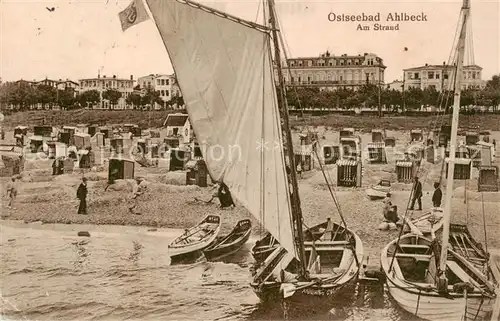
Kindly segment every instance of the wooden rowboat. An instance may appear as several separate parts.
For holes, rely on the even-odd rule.
[[[252,248],[251,253],[256,262],[264,262],[271,253],[276,250],[279,246],[279,242],[268,232],[262,239],[258,240]]]
[[[492,284],[471,264],[461,256],[451,250],[448,251],[448,256],[446,273],[449,277],[448,294],[442,294],[438,292],[435,282],[437,268],[436,266],[439,262],[438,244],[433,242],[428,238],[412,234],[407,234],[402,236],[398,245],[396,239],[390,243],[382,250],[381,259],[381,265],[386,277],[387,286],[390,294],[400,307],[420,318],[428,320],[452,321],[459,320],[489,320],[492,312],[495,299],[495,295]]]
[[[378,184],[373,186],[365,191],[369,199],[373,200],[382,199],[386,197],[389,192],[390,194],[391,188],[391,184],[389,180],[381,180]]]
[[[234,228],[228,235],[223,237],[219,237],[213,244],[203,250],[204,255],[207,259],[212,261],[218,259],[228,256],[237,252],[248,240],[250,236],[252,225],[250,220],[245,219],[239,221]]]
[[[412,233],[417,234],[421,236],[426,236],[432,238],[433,233],[434,234],[443,227],[443,208],[438,207],[434,207],[428,212],[424,214],[417,218],[407,221],[407,225],[408,225]]]
[[[308,281],[298,281],[295,274],[298,268],[297,261],[293,259],[284,270],[275,273],[276,267],[281,264],[280,260],[284,259],[283,249],[279,245],[259,267],[251,284],[256,294],[264,301],[273,300],[284,297],[299,300],[305,296],[321,297],[325,298],[336,293],[342,288],[355,280],[359,272],[358,263],[363,261],[363,248],[361,240],[354,232],[330,221],[327,221],[304,231],[304,243],[310,278]]]
[[[456,224],[451,224],[450,227],[449,243],[453,250],[455,252],[463,257],[478,269],[484,273],[486,278],[495,282],[499,282],[499,280],[495,278],[490,266],[489,263],[490,256],[483,248],[482,244],[474,239],[466,225]]]
[[[168,246],[169,254],[172,260],[175,260],[190,256],[201,255],[202,250],[214,243],[220,231],[221,223],[220,217],[215,215],[208,215],[205,219],[195,226],[185,231],[182,235],[177,238]]]

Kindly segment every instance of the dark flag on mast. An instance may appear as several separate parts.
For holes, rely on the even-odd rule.
[[[119,17],[123,31],[125,31],[129,28],[135,25],[145,21],[149,19],[149,15],[147,13],[142,0],[133,0],[124,10],[119,13]]]

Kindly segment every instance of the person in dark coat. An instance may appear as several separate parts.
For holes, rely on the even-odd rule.
[[[432,197],[433,207],[439,207],[441,206],[442,196],[442,192],[440,188],[440,185],[437,181],[434,185],[435,190]]]
[[[231,206],[235,207],[235,205],[228,187],[225,183],[221,182],[218,191],[218,196],[221,206],[221,208],[229,207]]]
[[[413,196],[410,208],[410,210],[414,210],[414,206],[416,201],[418,202],[418,206],[419,206],[418,210],[422,210],[422,200],[421,202],[422,194],[422,185],[417,176],[414,178],[415,182],[413,188]]]
[[[79,186],[77,190],[77,197],[80,201],[79,207],[78,210],[78,214],[87,214],[87,204],[86,199],[88,190],[87,189],[87,181],[86,177],[82,177],[82,182]]]

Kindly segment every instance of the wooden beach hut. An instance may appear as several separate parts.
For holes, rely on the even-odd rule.
[[[337,186],[350,187],[361,187],[362,183],[362,165],[360,161],[356,160],[343,159],[338,161],[337,162]]]
[[[325,165],[334,164],[336,163],[339,158],[340,160],[340,147],[337,145],[324,145],[323,148],[323,153],[324,161]]]
[[[118,179],[134,179],[135,162],[131,160],[122,158],[109,158],[108,175],[108,182],[111,183]]]
[[[186,185],[196,185],[202,187],[206,187],[208,186],[207,182],[208,172],[205,161],[201,159],[197,159],[195,160],[191,160],[187,162],[186,167],[187,170],[186,175]]]
[[[74,136],[74,144],[79,150],[82,149],[86,149],[90,147],[91,147],[91,137],[89,134],[85,133],[75,133]]]
[[[61,142],[47,142],[48,148],[48,158],[51,159],[57,159],[62,157],[66,157],[67,153],[67,145]]]
[[[479,192],[499,192],[499,186],[498,182],[499,178],[499,170],[498,166],[485,166],[479,166],[478,187]]]
[[[378,143],[385,142],[386,133],[385,129],[373,129],[371,132],[372,138],[372,142],[374,143]]]
[[[353,128],[342,128],[344,129],[340,130],[339,135],[340,139],[341,139],[345,137],[350,137],[354,136],[355,132],[355,129]]]

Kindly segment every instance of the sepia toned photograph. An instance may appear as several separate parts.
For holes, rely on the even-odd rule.
[[[35,320],[243,320],[500,321],[500,151],[496,150],[500,137],[500,1],[496,0],[199,0],[0,0],[0,321]]]

